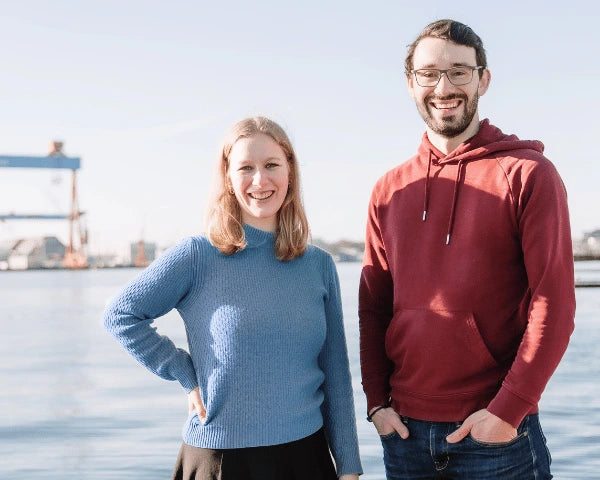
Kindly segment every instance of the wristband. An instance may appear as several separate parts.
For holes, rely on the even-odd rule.
[[[371,413],[367,415],[366,419],[368,422],[372,422],[373,421],[372,418],[374,414],[383,409],[388,408],[384,406],[380,406],[376,408],[371,412]]]

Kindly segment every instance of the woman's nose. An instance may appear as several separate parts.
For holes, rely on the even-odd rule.
[[[256,169],[256,170],[253,175],[252,180],[252,184],[255,185],[261,185],[261,184],[263,177],[263,171],[262,173],[261,169]]]

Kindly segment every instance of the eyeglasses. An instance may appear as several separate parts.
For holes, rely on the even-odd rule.
[[[458,86],[465,85],[471,82],[473,75],[473,71],[486,68],[482,66],[459,66],[444,70],[442,69],[422,69],[412,70],[411,73],[413,74],[418,85],[422,87],[435,87],[440,81],[442,74],[446,74],[447,78],[453,85]]]

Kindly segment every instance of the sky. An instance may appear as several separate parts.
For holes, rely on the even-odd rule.
[[[267,115],[282,125],[289,135],[299,158],[305,203],[313,238],[363,240],[368,200],[377,178],[415,153],[425,127],[408,93],[403,68],[406,49],[426,24],[441,18],[453,18],[471,26],[483,38],[493,82],[479,102],[480,117],[521,138],[542,140],[546,156],[556,165],[568,190],[573,237],[600,227],[600,167],[591,141],[600,134],[598,116],[600,110],[597,21],[600,15],[598,2],[490,2],[312,1],[125,1],[26,1],[4,2],[0,14],[0,155],[46,155],[51,140],[65,141],[64,153],[81,158],[78,185],[81,209],[86,212],[90,253],[124,253],[140,237],[165,247],[188,235],[200,234],[217,151],[224,134],[234,122],[252,115]],[[70,200],[70,171],[0,168],[0,213],[67,213]],[[69,233],[66,221],[0,221],[0,241],[31,235],[55,235],[65,242]]]

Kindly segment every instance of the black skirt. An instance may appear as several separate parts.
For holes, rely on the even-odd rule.
[[[171,480],[338,480],[323,429],[322,428],[315,433],[300,440],[278,445],[232,449],[205,449],[182,444]]]

